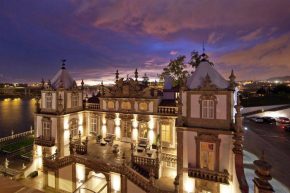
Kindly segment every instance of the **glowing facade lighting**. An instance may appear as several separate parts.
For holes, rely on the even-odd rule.
[[[105,137],[107,132],[107,126],[106,125],[102,125],[102,129],[101,127],[102,132],[102,136]]]
[[[132,131],[132,139],[133,141],[137,141],[138,137],[138,129],[134,128]]]
[[[121,130],[120,126],[116,126],[115,129],[115,131],[116,139],[120,139],[121,135]]]
[[[148,136],[149,142],[151,145],[153,144],[155,135],[153,130],[149,130],[148,132]]]
[[[224,184],[220,184],[220,192],[225,193],[232,193],[233,191],[232,184],[228,185]]]
[[[115,191],[120,191],[121,189],[121,178],[119,174],[113,173],[111,175],[111,181],[112,189]]]
[[[85,166],[81,164],[76,164],[76,171],[77,187],[78,187],[82,185],[85,179]]]
[[[185,192],[189,193],[193,193],[194,191],[195,182],[194,178],[189,178],[188,175],[184,175],[184,188]]]

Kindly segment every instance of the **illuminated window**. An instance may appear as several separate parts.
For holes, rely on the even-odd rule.
[[[78,120],[76,119],[72,119],[70,123],[70,134],[73,138],[74,137],[78,136]]]
[[[215,160],[215,150],[216,152],[215,144],[213,143],[204,142],[200,142],[200,168],[206,168],[210,170],[214,170]]]
[[[91,124],[90,131],[90,132],[94,133],[97,132],[97,118],[95,117],[91,117],[90,124]]]
[[[51,121],[48,119],[44,120],[43,119],[42,126],[42,134],[45,139],[50,139],[51,137]]]
[[[110,109],[114,109],[115,107],[115,103],[113,101],[109,101],[108,104],[108,108]]]
[[[72,93],[72,108],[75,107],[79,106],[78,105],[79,100],[79,96],[78,93]]]
[[[202,100],[202,118],[207,119],[214,119],[214,100]]]
[[[131,103],[128,101],[123,102],[121,104],[121,108],[125,110],[130,110],[131,108]]]
[[[52,109],[52,94],[50,93],[48,93],[44,96],[47,96],[45,98],[46,104],[46,108],[51,109]]]
[[[170,125],[168,124],[164,124],[166,125],[161,125],[161,136],[162,142],[171,143],[171,132]]]
[[[139,128],[139,137],[143,138],[147,138],[148,130],[148,124],[146,123],[140,123]]]
[[[146,102],[143,102],[139,103],[139,110],[143,111],[147,111],[148,107],[148,106]]]

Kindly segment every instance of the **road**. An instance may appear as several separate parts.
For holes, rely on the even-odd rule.
[[[248,119],[244,119],[244,127],[248,129],[245,132],[245,150],[254,154],[260,158],[263,150],[265,153],[265,157],[266,161],[270,163],[272,167],[271,173],[274,178],[283,184],[290,189],[290,132],[285,132],[281,125],[261,123],[254,123]],[[273,182],[274,180],[270,181]]]

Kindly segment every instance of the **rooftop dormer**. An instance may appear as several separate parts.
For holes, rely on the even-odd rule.
[[[47,85],[41,92],[41,101],[40,112],[44,113],[61,114],[78,111],[82,109],[83,105],[83,94],[82,89],[78,88],[76,83],[74,79],[73,79],[68,71],[65,66],[65,60],[63,60],[62,65],[60,69],[51,80],[48,81]]]
[[[184,125],[191,127],[196,127],[214,129],[230,129],[232,125],[233,121],[234,108],[235,94],[235,82],[234,84],[235,77],[232,71],[228,81],[214,68],[213,64],[206,60],[202,60],[195,70],[188,78],[186,82],[186,89],[182,93],[182,114],[184,121]]]

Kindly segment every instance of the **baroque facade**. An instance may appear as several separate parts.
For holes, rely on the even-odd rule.
[[[64,64],[52,80],[43,88],[35,116],[35,123],[36,133],[35,146],[36,150],[35,161],[39,168],[44,174],[44,187],[59,192],[79,192],[87,190],[94,192],[184,192],[207,193],[228,193],[248,192],[248,187],[244,176],[242,151],[243,135],[239,101],[238,100],[234,73],[232,72],[228,80],[224,79],[207,60],[203,60],[197,68],[190,76],[183,87],[179,88],[173,87],[171,78],[166,76],[163,90],[148,85],[148,81],[138,81],[138,73],[136,69],[133,78],[120,78],[117,70],[115,84],[111,86],[100,85],[100,91],[95,95],[87,98],[84,87],[84,82],[79,88],[71,77]]]

